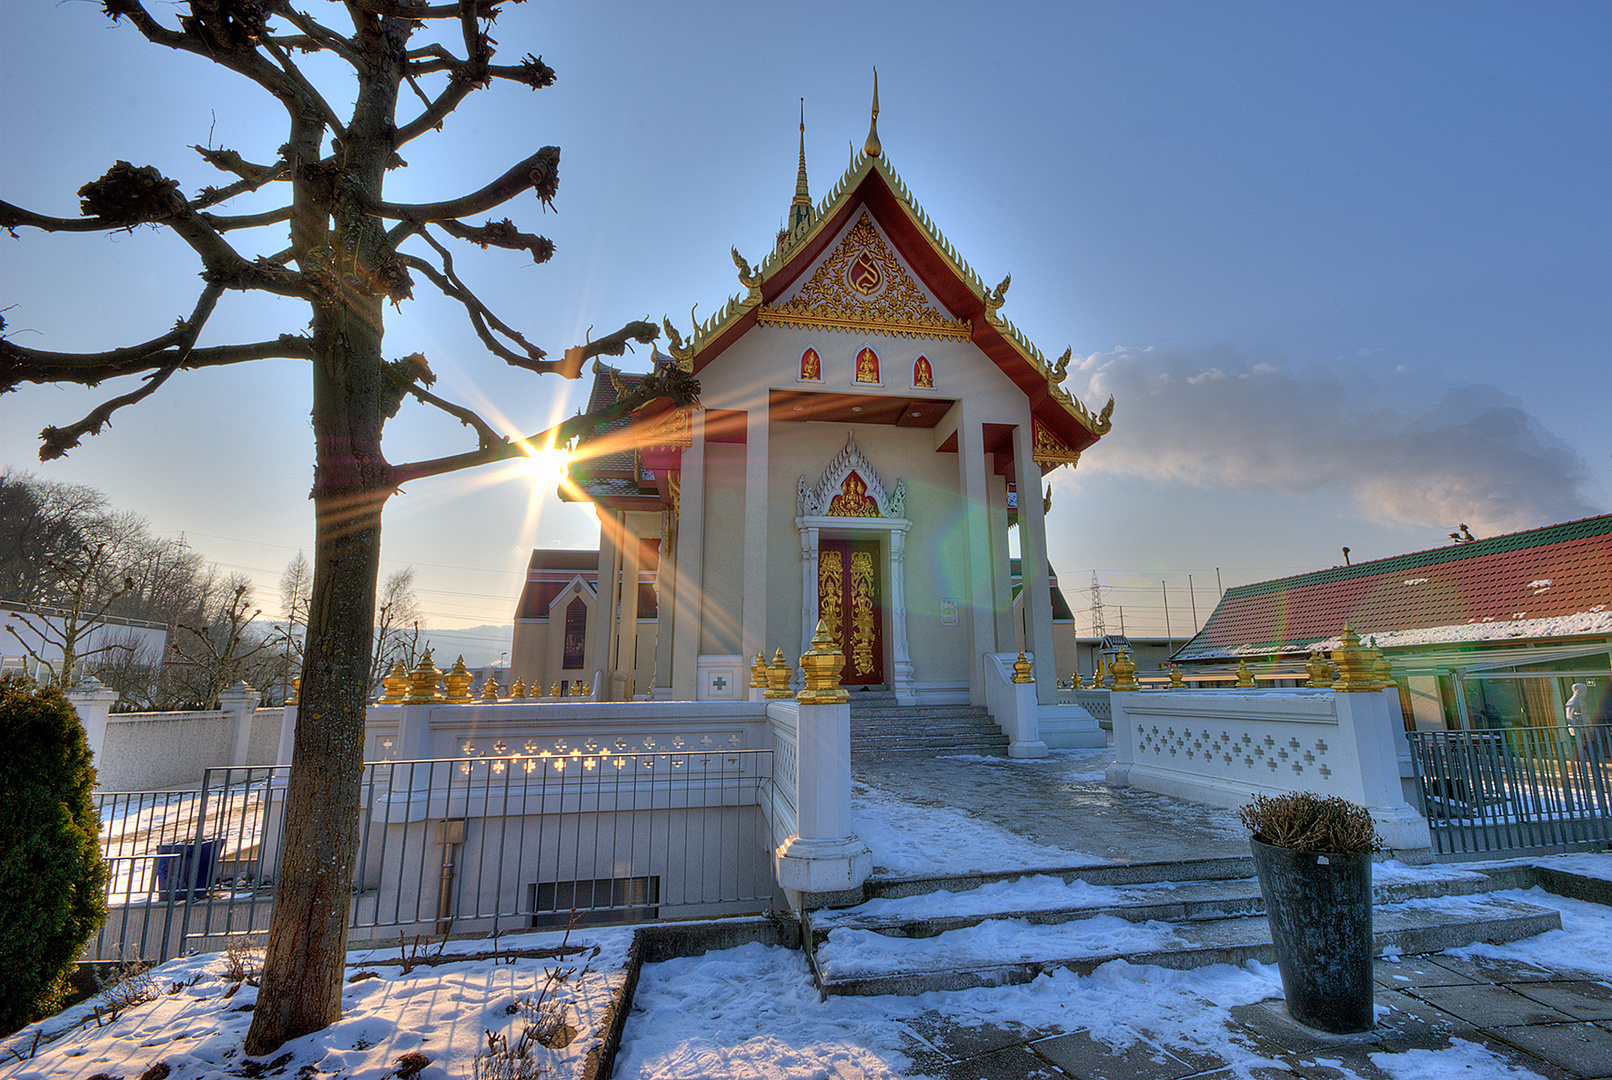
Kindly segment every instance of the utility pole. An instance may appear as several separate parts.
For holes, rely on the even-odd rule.
[[[1168,608],[1167,582],[1161,581],[1167,637],[1167,645],[1168,651],[1173,652],[1173,634],[1170,623]]]
[[[1200,627],[1199,626],[1195,603],[1195,593],[1193,585],[1192,575],[1189,572],[1189,602],[1190,600],[1194,629],[1193,633],[1195,637]]]

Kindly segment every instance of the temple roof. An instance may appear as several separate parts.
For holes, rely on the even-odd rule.
[[[1385,650],[1427,645],[1612,636],[1612,514],[1229,589],[1199,634],[1176,654],[1176,660],[1200,661],[1301,652],[1336,640],[1346,620],[1363,638],[1374,637]]]
[[[944,327],[913,326],[893,331],[914,336],[967,337],[1025,392],[1039,425],[1071,455],[1087,448],[1109,430],[1113,399],[1097,416],[1061,387],[1068,355],[1054,363],[1001,313],[1009,279],[992,289],[949,242],[896,173],[871,130],[864,151],[853,156],[846,172],[810,213],[780,235],[776,247],[754,268],[735,249],[733,253],[745,291],[731,297],[715,315],[696,322],[687,340],[669,331],[672,357],[696,373],[760,321],[790,322],[779,301],[857,219],[864,207],[924,285],[950,315]]]

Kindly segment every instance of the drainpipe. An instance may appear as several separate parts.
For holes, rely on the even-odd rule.
[[[456,848],[465,841],[466,821],[461,820],[445,820],[439,823],[439,839],[443,852],[438,910],[437,933],[444,936],[449,933],[453,920],[453,902],[456,874]]]

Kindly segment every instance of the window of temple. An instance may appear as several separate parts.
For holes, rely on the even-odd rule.
[[[562,669],[570,670],[581,669],[584,665],[587,619],[587,605],[581,596],[577,596],[566,608],[563,649]]]
[[[799,377],[800,381],[811,381],[816,382],[822,380],[820,358],[814,348],[808,347],[803,353],[800,359]]]

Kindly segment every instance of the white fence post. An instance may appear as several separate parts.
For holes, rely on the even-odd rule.
[[[982,664],[986,686],[986,703],[993,717],[1010,740],[1008,751],[1011,758],[1036,758],[1048,756],[1049,751],[1039,732],[1039,709],[1036,684],[1032,676],[1033,658],[1026,658],[1025,653],[1005,654],[987,653]]]
[[[1428,822],[1416,809],[1407,804],[1401,780],[1397,742],[1404,741],[1403,724],[1396,693],[1357,692],[1335,694],[1339,735],[1353,742],[1354,754],[1359,770],[1360,800],[1368,809],[1385,846],[1395,851],[1427,849],[1432,845]]]
[[[257,705],[261,698],[261,693],[242,681],[219,693],[219,703],[222,710],[231,714],[231,742],[232,750],[229,764],[234,767],[247,766],[253,717]]]
[[[807,683],[798,696],[797,831],[775,850],[776,877],[794,909],[861,903],[862,885],[872,873],[872,853],[866,844],[854,833],[851,812],[851,768],[848,694],[838,685],[838,673],[844,661],[821,622],[811,648],[801,659]]]
[[[106,731],[111,707],[118,698],[118,693],[107,687],[93,676],[88,676],[79,682],[65,695],[73,705],[85,730],[86,740],[93,756],[98,760],[104,747]]]

